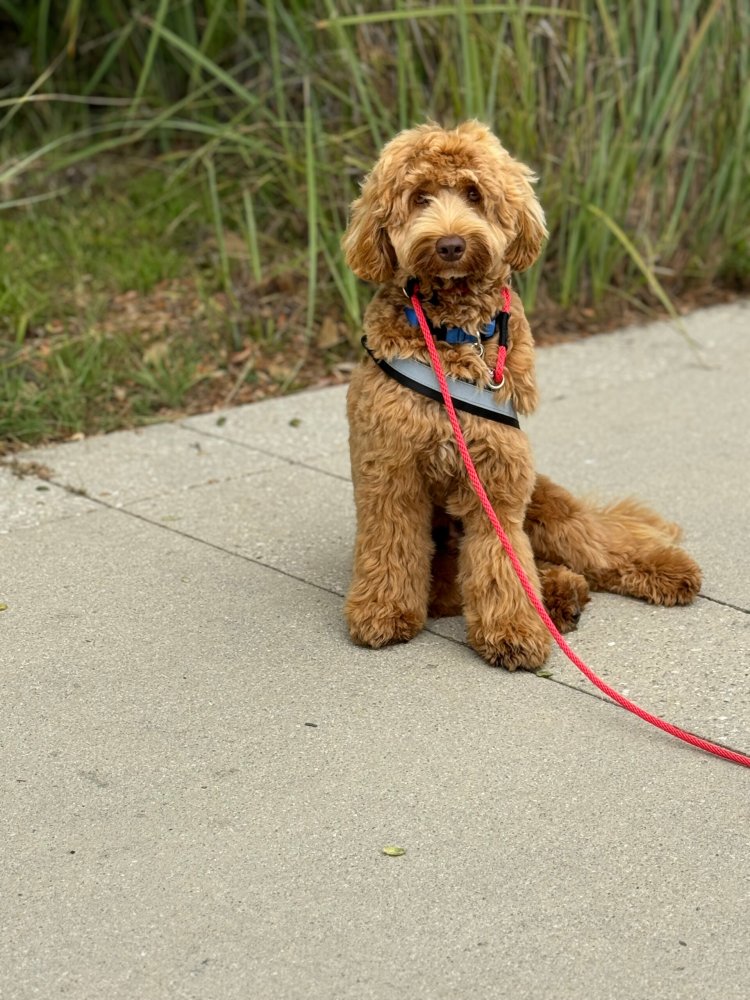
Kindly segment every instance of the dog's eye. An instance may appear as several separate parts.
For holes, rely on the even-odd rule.
[[[476,186],[471,186],[466,189],[465,196],[470,203],[479,204],[482,200],[481,193]]]
[[[418,206],[424,206],[428,204],[430,200],[429,195],[425,191],[417,190],[412,196],[412,201],[413,205]]]

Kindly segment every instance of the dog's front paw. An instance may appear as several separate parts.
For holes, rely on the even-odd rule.
[[[468,636],[470,645],[491,665],[503,667],[512,672],[519,668],[533,671],[539,668],[545,663],[551,647],[551,638],[541,621],[528,626],[515,621],[491,632],[479,626],[468,626]]]
[[[351,638],[356,644],[377,649],[393,643],[405,642],[411,639],[421,631],[425,623],[425,616],[393,607],[354,607],[350,605],[345,610]]]

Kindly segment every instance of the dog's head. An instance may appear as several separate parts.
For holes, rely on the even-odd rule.
[[[376,165],[363,183],[361,195],[352,205],[350,222],[342,242],[348,266],[361,278],[382,284],[398,274],[427,279],[501,278],[511,270],[522,271],[536,261],[547,233],[543,212],[533,190],[534,175],[529,168],[512,158],[491,131],[479,122],[468,121],[449,131],[431,123],[400,133],[385,146]]]

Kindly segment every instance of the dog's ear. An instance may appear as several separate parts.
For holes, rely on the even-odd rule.
[[[544,212],[534,192],[532,184],[536,179],[532,171],[524,165],[514,161],[514,177],[507,193],[510,205],[515,209],[516,219],[516,234],[506,250],[505,259],[514,271],[520,272],[530,267],[537,259],[548,233],[546,228]]]
[[[353,202],[348,227],[342,239],[342,246],[347,264],[356,275],[364,280],[380,283],[386,282],[394,276],[396,264],[396,257],[386,230],[386,214],[378,194],[379,186],[377,168],[365,179],[360,197]]]
[[[534,192],[533,185],[537,179],[533,171],[523,163],[515,159],[508,153],[488,126],[476,120],[470,120],[459,125],[455,131],[461,136],[465,136],[472,146],[483,149],[487,155],[483,160],[481,173],[496,180],[498,186],[490,190],[500,225],[512,235],[505,253],[505,260],[514,271],[522,271],[531,266],[538,257],[547,235],[544,212]]]

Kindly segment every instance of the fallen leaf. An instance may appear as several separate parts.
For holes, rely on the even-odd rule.
[[[342,338],[338,324],[332,316],[326,315],[322,321],[316,339],[316,343],[319,348],[324,350],[332,347],[341,342]]]
[[[243,349],[235,352],[230,355],[230,360],[232,364],[240,364],[245,362],[255,354],[255,345],[250,344]]]
[[[405,855],[406,851],[404,848],[394,845],[387,845],[382,848],[382,853],[388,856],[392,857],[396,857]]]
[[[345,375],[350,374],[357,366],[357,362],[346,361],[338,363],[334,367],[334,371],[340,374]]]
[[[169,344],[163,340],[152,344],[143,352],[143,361],[145,364],[155,366],[164,361],[169,351]]]

